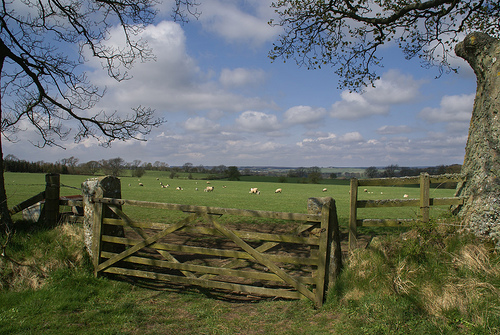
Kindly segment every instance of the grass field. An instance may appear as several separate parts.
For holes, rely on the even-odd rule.
[[[66,224],[50,229],[33,226],[22,226],[17,229],[0,260],[0,334],[287,334],[402,334],[500,334],[500,257],[489,243],[449,226],[430,225],[415,227],[403,235],[397,233],[376,237],[368,247],[356,250],[345,260],[343,272],[329,291],[325,304],[317,311],[308,300],[254,299],[247,300],[227,299],[222,293],[197,288],[168,285],[147,288],[139,284],[94,277],[88,257],[84,251],[82,227],[77,224]],[[212,193],[203,192],[206,181],[168,178],[152,174],[139,178],[145,186],[139,187],[137,178],[122,177],[122,198],[189,204],[282,211],[305,212],[307,198],[315,196],[331,196],[336,199],[341,218],[345,223],[348,207],[348,184],[324,184],[318,185],[253,181],[238,182],[210,181],[216,190]],[[6,173],[6,181],[10,207],[45,189],[44,175]],[[418,188],[372,188],[370,194],[361,193],[360,197],[385,197],[400,198],[405,193],[413,197],[418,196]],[[86,177],[61,175],[61,195],[76,194]],[[453,191],[436,188],[431,191],[433,197],[453,195]],[[399,209],[390,209],[373,215],[400,216]],[[250,187],[259,187],[262,191],[260,196],[247,194]],[[145,219],[157,219],[148,213],[136,212],[132,214]],[[160,189],[159,181],[172,185],[167,189]],[[273,194],[277,187],[283,188],[283,194]],[[184,191],[174,191],[177,186],[183,187]],[[323,187],[329,188],[325,194],[321,191]]]
[[[330,197],[335,198],[340,224],[347,225],[349,215],[349,180],[326,180],[323,184],[281,183],[265,177],[258,177],[248,178],[244,181],[210,180],[210,185],[215,187],[214,192],[202,192],[207,185],[207,180],[186,179],[188,177],[169,179],[167,172],[149,172],[140,178],[126,176],[121,178],[122,192],[122,198],[126,199],[217,207],[304,213],[307,212],[307,202],[310,197]],[[45,186],[45,176],[40,174],[6,173],[5,178],[8,200],[10,207],[44,190]],[[419,198],[419,187],[371,187],[368,193],[360,190],[359,199],[402,199],[404,194],[408,194],[410,198]],[[401,208],[363,209],[358,210],[358,218],[417,218],[419,208],[413,207]],[[79,190],[82,183],[90,176],[70,175],[61,175],[61,195],[82,194]],[[454,189],[432,188],[430,197],[449,197],[454,195]],[[138,215],[146,220],[158,220],[158,214],[153,211],[140,210]],[[432,207],[431,212],[431,217],[438,217],[446,214],[447,208],[440,208]],[[261,195],[249,194],[250,187],[256,187],[261,191]],[[135,208],[125,209],[128,214],[134,215]],[[278,194],[274,193],[277,188],[282,188],[283,192]],[[165,185],[169,184],[169,188],[161,188],[160,181]],[[175,187],[181,187],[183,191],[177,191]],[[327,188],[327,192],[322,192],[323,188]]]

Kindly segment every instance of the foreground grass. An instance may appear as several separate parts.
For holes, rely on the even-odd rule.
[[[138,283],[133,284],[107,278],[95,278],[81,241],[81,227],[67,224],[51,230],[19,229],[8,248],[6,256],[0,258],[0,334],[446,334],[500,334],[500,264],[498,254],[487,244],[470,235],[435,226],[417,227],[402,235],[375,237],[369,247],[352,253],[346,262],[344,271],[330,291],[323,307],[317,311],[307,300],[283,301],[270,299],[243,301],[237,296],[228,297],[218,292],[158,285],[154,290]]]

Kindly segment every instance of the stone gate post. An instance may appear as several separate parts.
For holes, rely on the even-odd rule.
[[[93,255],[93,250],[98,250],[101,248],[96,248],[95,244],[100,242],[100,236],[94,236],[94,226],[101,222],[95,223],[95,213],[96,208],[92,202],[93,197],[96,196],[119,199],[121,198],[121,184],[119,178],[111,176],[106,176],[104,177],[94,178],[88,179],[82,184],[84,215],[83,227],[84,229],[84,238],[87,250],[92,259],[95,259],[96,255]],[[101,232],[103,234],[123,237],[124,235],[123,227],[119,226],[103,225]],[[105,206],[101,217],[116,218],[115,214]]]

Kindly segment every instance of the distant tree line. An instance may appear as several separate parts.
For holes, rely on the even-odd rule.
[[[132,162],[125,162],[125,160],[119,157],[106,160],[92,161],[83,163],[79,163],[79,159],[74,157],[65,158],[53,163],[41,161],[35,162],[30,162],[19,159],[13,155],[7,155],[5,158],[5,171],[12,172],[43,173],[73,174],[88,175],[98,175],[96,174],[119,176],[123,174],[125,170],[130,171],[131,175],[135,177],[142,177],[148,171],[162,171],[169,172],[170,179],[176,178],[180,172],[189,173],[189,178],[192,178],[192,173],[197,173],[208,174],[207,179],[218,179],[227,178],[230,180],[240,180],[241,174],[236,166],[227,167],[224,165],[220,165],[212,167],[204,167],[203,165],[195,166],[191,163],[186,163],[181,167],[171,167],[166,163],[158,161],[153,163],[136,160]]]
[[[189,173],[188,178],[193,178],[192,173],[206,174],[206,179],[219,179],[240,180],[241,175],[253,175],[252,171],[247,168],[240,171],[238,167],[221,165],[210,167],[200,165],[196,166],[191,163],[186,163],[182,166],[170,166],[166,163],[158,161],[153,163],[136,160],[128,162],[119,157],[106,160],[92,161],[80,163],[78,158],[72,156],[53,163],[41,161],[31,162],[19,159],[13,155],[7,155],[4,160],[5,171],[12,172],[45,173],[94,175],[109,175],[118,176],[123,175],[125,170],[129,171],[133,177],[141,177],[148,171],[163,171],[168,172],[171,179],[178,177],[179,173]],[[382,169],[372,166],[365,169],[365,178],[379,178],[413,176],[418,176],[421,172],[426,172],[432,175],[460,172],[461,165],[456,164],[422,168],[416,167],[400,167],[396,165],[390,165]],[[321,168],[314,166],[309,168],[301,167],[289,170],[286,175],[281,176],[283,182],[287,178],[296,178],[301,183],[320,183],[325,177],[333,179],[338,177],[334,172],[326,175],[321,172]]]
[[[400,177],[417,176],[423,173],[427,173],[431,175],[449,174],[456,173],[460,173],[461,169],[461,165],[457,164],[452,165],[441,165],[433,167],[400,167],[397,165],[390,165],[384,168],[380,169],[373,166],[369,167],[365,170],[365,174],[367,178],[381,178]]]
[[[319,167],[315,166],[314,167],[304,168],[306,167],[301,167],[294,169],[289,170],[287,176],[291,178],[299,178],[299,182],[303,183],[307,183],[318,184],[322,179],[323,181],[323,176]]]

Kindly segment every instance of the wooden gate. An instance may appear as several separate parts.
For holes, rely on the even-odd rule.
[[[93,211],[93,236],[92,255],[96,274],[109,273],[152,279],[185,285],[195,285],[207,288],[227,290],[252,295],[299,299],[304,297],[313,301],[316,307],[322,306],[328,284],[340,269],[340,243],[335,202],[330,198],[320,198],[320,205],[315,213],[306,214],[219,208],[94,197],[92,201]],[[172,223],[147,223],[132,219],[124,213],[121,206],[136,206],[171,211],[178,218]],[[261,231],[244,230],[231,222],[230,216],[240,217],[238,221],[270,219],[281,220],[274,226],[279,232],[265,231],[266,224],[255,224]],[[103,225],[123,227],[124,235],[115,236],[103,234],[114,229],[103,229]],[[106,206],[115,214],[115,218],[103,218]]]

